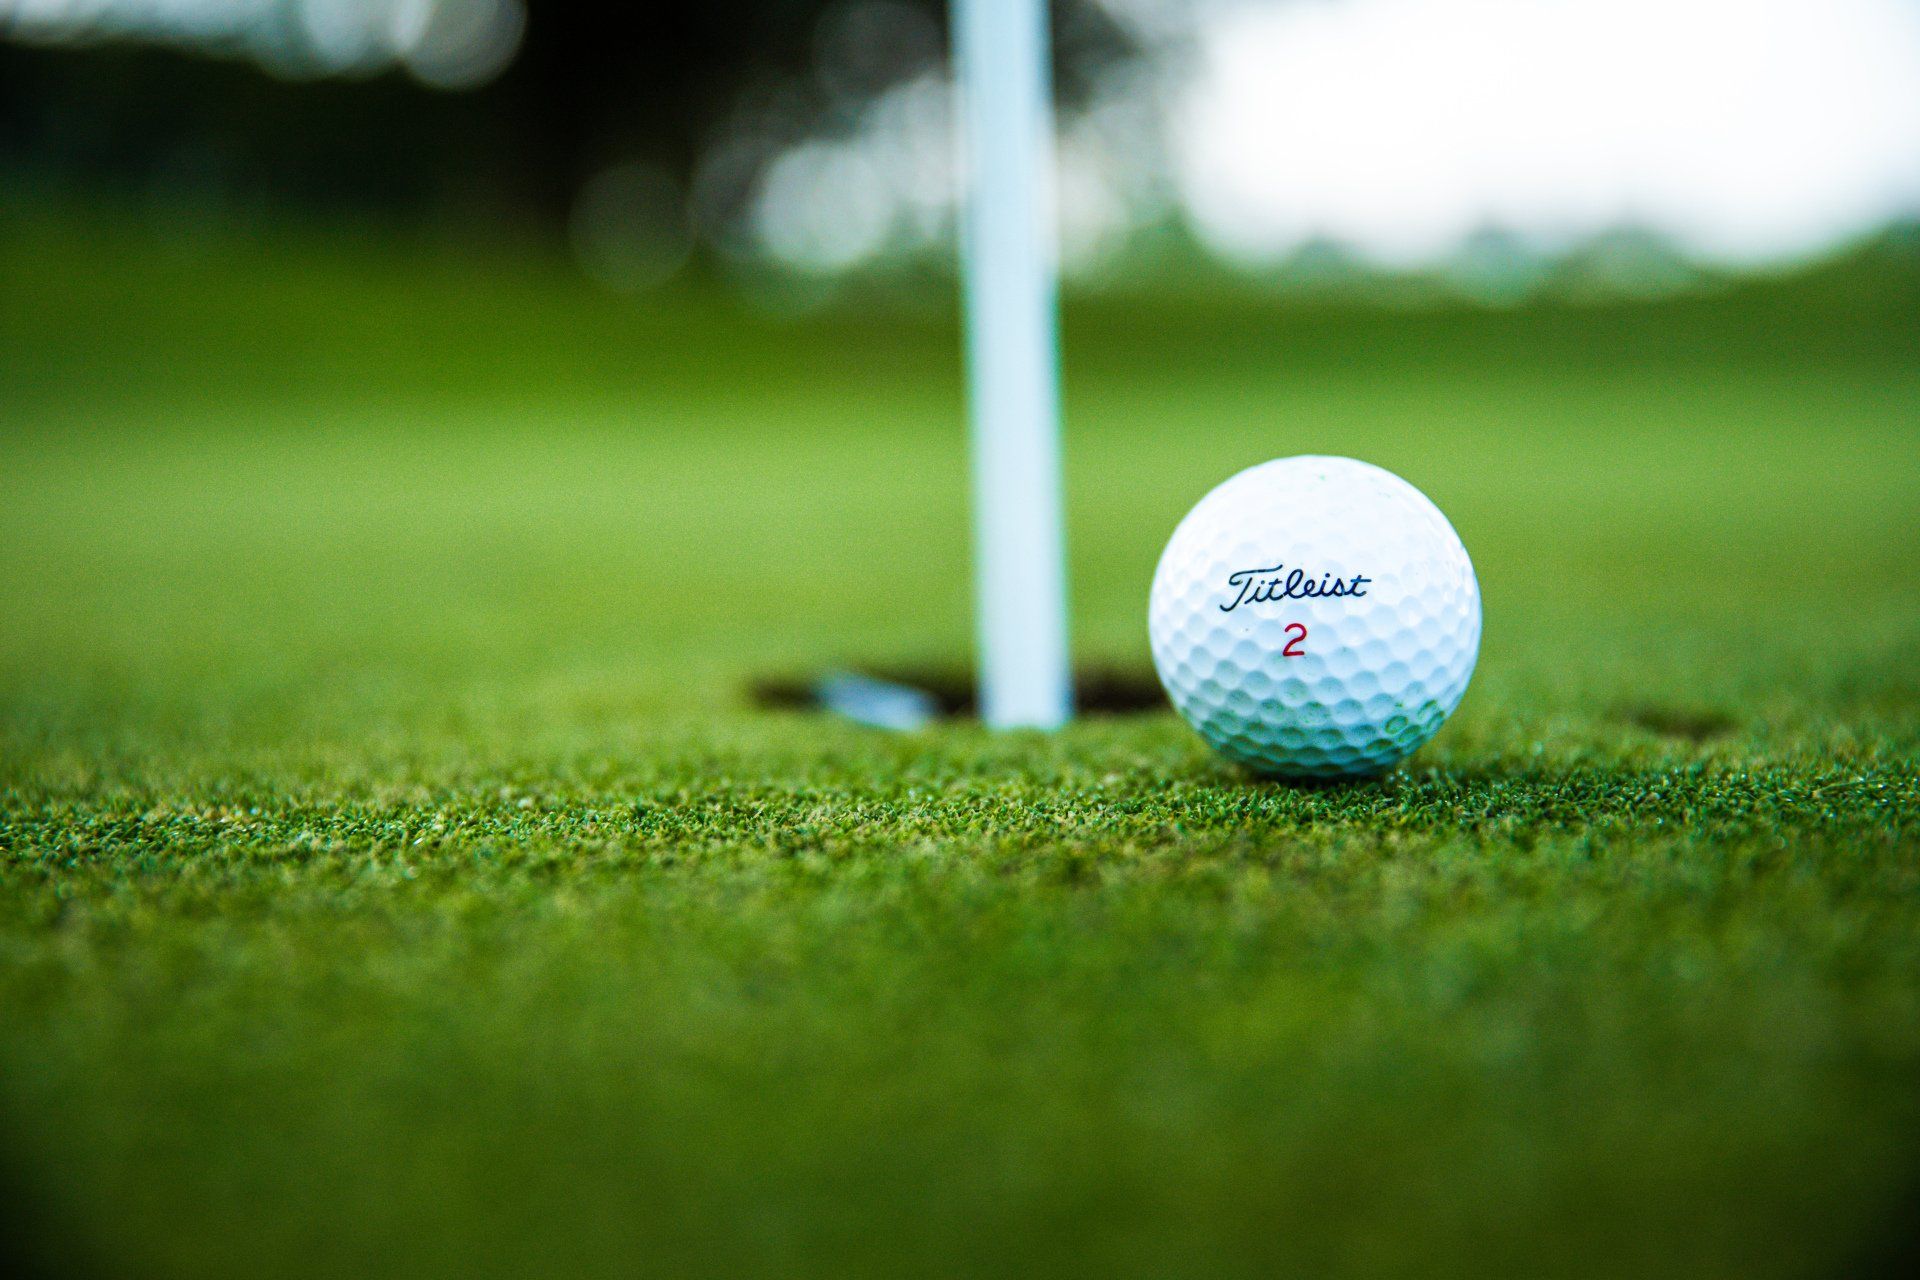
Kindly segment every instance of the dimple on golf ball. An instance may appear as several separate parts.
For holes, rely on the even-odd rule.
[[[1441,511],[1415,488],[1382,468],[1344,457],[1301,456],[1270,461],[1234,475],[1207,494],[1179,524],[1159,562],[1151,589],[1149,632],[1155,666],[1176,710],[1219,752],[1257,772],[1277,777],[1334,779],[1386,770],[1430,739],[1460,701],[1475,666],[1481,629],[1479,588],[1466,549]]]

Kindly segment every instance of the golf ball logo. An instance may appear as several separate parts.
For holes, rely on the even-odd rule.
[[[1373,580],[1364,575],[1355,574],[1350,579],[1343,575],[1322,574],[1317,586],[1311,575],[1295,568],[1282,577],[1283,563],[1267,568],[1241,570],[1228,575],[1228,586],[1235,589],[1231,601],[1220,606],[1222,612],[1231,612],[1243,603],[1258,604],[1276,600],[1298,600],[1318,598],[1360,597],[1366,595],[1366,585]]]
[[[1219,752],[1264,774],[1306,778],[1362,775],[1389,767],[1432,737],[1463,696],[1477,656],[1480,627],[1479,591],[1466,551],[1441,512],[1411,485],[1374,466],[1345,458],[1299,457],[1266,463],[1234,476],[1204,497],[1177,528],[1156,570],[1148,624],[1155,665],[1175,707]]]

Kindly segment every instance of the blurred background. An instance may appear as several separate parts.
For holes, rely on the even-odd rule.
[[[1779,269],[1829,255],[1913,220],[1920,209],[1920,6],[1901,0],[1068,0],[1056,6],[1063,263],[1083,283],[1132,278],[1197,256],[1270,281],[1305,283],[1424,272],[1461,297],[1504,302],[1542,289],[1637,294],[1681,288],[1695,273]],[[0,175],[10,202],[88,199],[199,231],[255,228],[278,214],[563,243],[581,274],[608,290],[639,293],[686,275],[721,275],[751,294],[815,299],[844,283],[951,271],[954,191],[945,13],[931,0],[737,0],[713,5],[530,5],[521,0],[0,0]]]

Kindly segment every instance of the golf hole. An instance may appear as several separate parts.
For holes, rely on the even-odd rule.
[[[961,668],[867,665],[832,670],[809,676],[772,676],[755,681],[750,688],[751,701],[761,709],[826,711],[860,722],[887,728],[911,729],[942,720],[978,718],[977,686],[973,674]],[[1129,715],[1167,708],[1165,691],[1151,670],[1091,666],[1075,673],[1074,690],[1076,714],[1099,716]]]

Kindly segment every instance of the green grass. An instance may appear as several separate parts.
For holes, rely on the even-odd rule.
[[[1309,791],[1251,781],[1212,759],[1170,713],[1086,719],[1058,736],[991,735],[964,723],[899,737],[748,703],[751,681],[841,662],[960,663],[969,628],[960,390],[951,325],[868,312],[779,324],[697,292],[635,306],[587,295],[536,259],[305,241],[161,244],[106,224],[37,220],[0,234],[0,1169],[53,1261],[136,1275],[446,1274],[1795,1276],[1849,1273],[1890,1257],[1920,1162],[1920,311],[1912,262],[1882,255],[1809,277],[1632,308],[1383,314],[1240,295],[1081,301],[1068,316],[1075,646],[1083,660],[1144,671],[1144,588],[1163,538],[1199,493],[1240,466],[1288,451],[1353,452],[1409,476],[1450,512],[1479,566],[1488,618],[1479,674],[1455,720],[1403,770],[1373,784]]]

